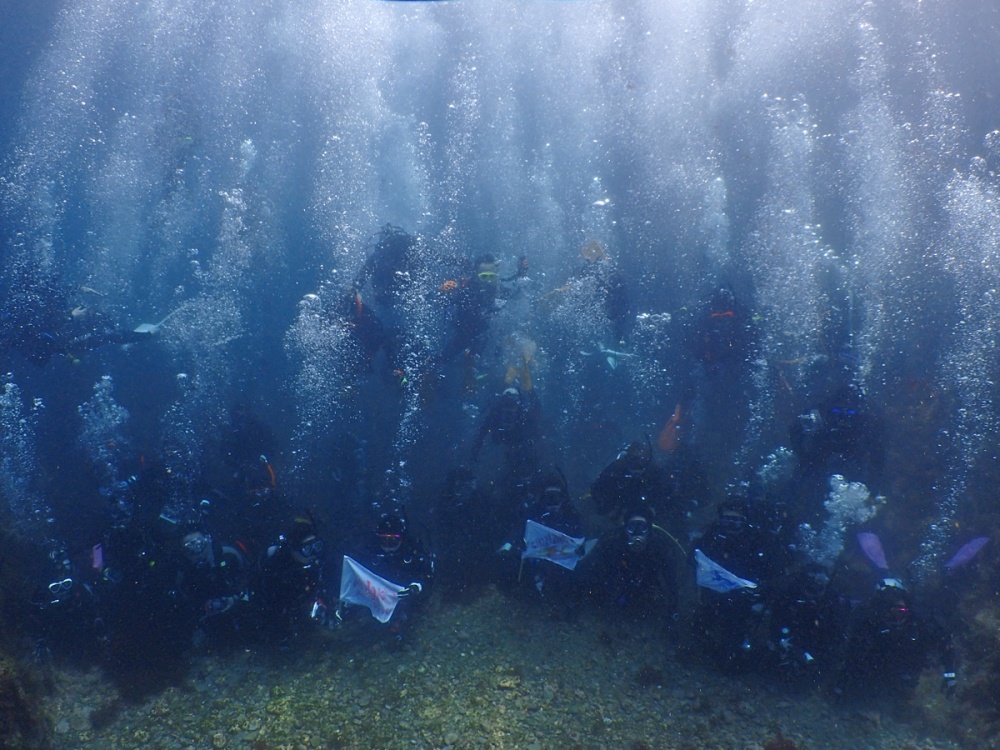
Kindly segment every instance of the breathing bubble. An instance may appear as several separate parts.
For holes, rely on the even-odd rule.
[[[993,157],[1000,157],[1000,130],[993,130],[984,137],[984,146]]]

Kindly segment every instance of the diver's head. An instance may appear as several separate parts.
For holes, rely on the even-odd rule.
[[[712,313],[733,312],[736,306],[736,298],[732,287],[727,284],[716,289],[712,294],[710,302],[710,308]]]
[[[876,601],[877,615],[882,623],[890,627],[896,627],[904,625],[911,621],[913,616],[909,594],[901,580],[896,578],[885,577],[876,586]]]
[[[798,425],[803,435],[812,435],[820,431],[824,424],[824,420],[820,411],[814,408],[802,414],[798,415],[797,420]]]
[[[735,496],[731,496],[718,505],[718,518],[719,524],[723,531],[730,534],[740,534],[745,530],[748,524],[748,507],[745,499]]]
[[[652,528],[652,523],[646,514],[638,513],[633,513],[627,520],[624,528],[627,539],[628,546],[633,549],[638,550],[644,548],[649,538]]]
[[[480,256],[476,259],[476,275],[479,280],[488,283],[493,283],[497,280],[499,267],[496,257],[492,254],[488,253]]]
[[[212,564],[212,538],[201,530],[192,530],[185,534],[181,540],[182,550],[185,557],[188,561],[198,566]]]
[[[499,404],[501,408],[510,409],[516,408],[520,402],[520,392],[518,388],[514,386],[510,386],[504,389],[500,395]]]
[[[406,521],[397,513],[386,513],[381,516],[376,529],[376,534],[379,546],[384,553],[393,553],[399,550],[402,545],[403,539],[406,532]]]
[[[646,468],[652,460],[651,445],[646,441],[636,440],[627,445],[625,449],[619,453],[619,459],[623,461],[630,470],[642,470]]]
[[[810,563],[805,566],[803,570],[803,594],[810,599],[819,599],[823,597],[826,592],[830,579],[828,569],[817,563]]]
[[[292,528],[284,538],[291,556],[298,564],[304,567],[310,567],[318,561],[323,548],[323,541],[318,536],[314,522],[308,518],[297,518]]]
[[[538,497],[542,506],[549,512],[554,512],[560,509],[569,499],[569,495],[565,479],[561,473],[553,473],[544,477],[542,481],[539,485],[540,489]]]
[[[414,237],[402,228],[387,223],[380,231],[378,237],[379,244],[388,245],[393,244],[399,247],[409,247],[416,243]]]
[[[315,534],[309,534],[297,545],[293,546],[291,551],[292,557],[301,565],[307,567],[312,565],[317,562],[323,548],[323,541]]]

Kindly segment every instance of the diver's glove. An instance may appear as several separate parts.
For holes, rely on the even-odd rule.
[[[422,585],[418,582],[412,582],[411,584],[398,593],[400,597],[421,593],[423,588]]]
[[[342,602],[340,602],[334,612],[333,617],[329,618],[328,627],[332,629],[340,627],[344,624],[344,613],[347,606]]]
[[[321,598],[317,598],[312,605],[310,612],[310,618],[322,625],[327,625],[327,607]]]
[[[957,685],[957,677],[955,671],[947,671],[942,674],[941,692],[950,697],[955,693]]]

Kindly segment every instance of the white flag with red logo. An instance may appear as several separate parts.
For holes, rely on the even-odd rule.
[[[522,559],[535,559],[548,560],[567,569],[573,570],[578,562],[589,552],[593,545],[593,541],[587,541],[583,537],[577,538],[538,523],[532,520],[527,520],[524,534],[525,550],[522,554]]]
[[[399,600],[399,595],[405,588],[382,578],[367,569],[345,554],[343,561],[340,596],[342,602],[364,606],[370,610],[374,618],[383,623],[387,622],[391,617]]]

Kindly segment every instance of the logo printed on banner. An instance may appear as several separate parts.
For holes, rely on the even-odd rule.
[[[725,593],[740,588],[757,589],[757,584],[746,579],[740,578],[709,558],[699,549],[695,549],[695,556],[697,568],[696,579],[698,585],[720,593]]]

